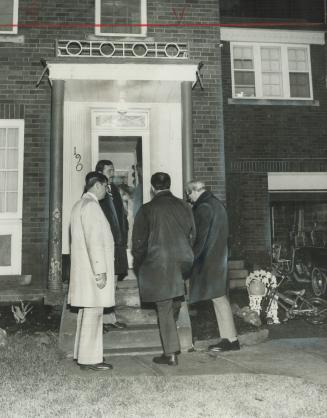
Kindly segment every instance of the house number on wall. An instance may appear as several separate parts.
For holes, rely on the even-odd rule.
[[[82,171],[83,167],[83,163],[82,165],[81,160],[82,158],[80,154],[76,152],[76,147],[74,147],[74,157],[77,161],[77,163],[75,167],[76,171]]]

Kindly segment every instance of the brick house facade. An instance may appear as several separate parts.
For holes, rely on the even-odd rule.
[[[227,200],[230,222],[231,257],[245,259],[250,267],[254,265],[267,266],[271,263],[273,237],[272,224],[272,201],[278,195],[269,193],[268,186],[268,178],[271,173],[298,174],[300,183],[302,174],[323,173],[327,172],[326,145],[327,122],[326,117],[327,104],[325,43],[323,30],[319,42],[312,41],[324,27],[316,25],[323,22],[323,2],[317,1],[313,9],[310,2],[273,2],[251,2],[252,8],[244,8],[245,2],[237,0],[231,3],[222,0],[222,22],[231,24],[231,28],[227,28],[225,38],[222,31],[222,58],[225,150],[226,164],[226,180]],[[244,43],[251,46],[260,43],[260,48],[275,47],[282,51],[290,45],[295,48],[297,44],[308,47],[311,65],[312,94],[306,101],[288,97],[251,98],[233,96],[232,74],[231,65],[233,61],[231,54],[233,40],[235,46]],[[234,27],[232,22],[243,23],[240,38],[229,41],[227,32]],[[287,198],[285,193],[281,196],[285,200],[295,200],[296,193],[292,189]],[[245,29],[249,22],[259,22],[261,26],[254,31],[249,27]],[[321,201],[326,202],[326,185],[320,194]],[[280,217],[280,222],[288,216],[294,216],[284,210]],[[283,26],[274,28],[271,22],[280,22]],[[253,39],[247,42],[249,31],[253,34]],[[326,206],[321,219],[326,222]],[[264,23],[269,21],[271,27],[264,27]],[[312,196],[307,195],[303,198],[310,200]],[[293,26],[287,26],[287,22],[292,22]],[[312,40],[307,36],[312,33]],[[298,41],[303,36],[303,42]]]
[[[227,38],[220,43],[220,27],[206,25],[220,23],[218,0],[197,0],[169,1],[147,0],[147,36],[106,37],[95,35],[94,21],[96,0],[74,0],[68,3],[54,3],[49,0],[18,0],[18,29],[16,34],[0,33],[0,122],[24,120],[24,146],[21,251],[22,259],[20,272],[33,275],[33,281],[47,287],[49,266],[49,227],[53,218],[49,217],[51,192],[50,181],[52,111],[51,100],[53,93],[45,75],[37,88],[36,83],[43,70],[40,59],[54,66],[59,63],[83,63],[93,68],[100,63],[110,66],[123,62],[146,66],[155,63],[164,66],[171,63],[179,67],[183,62],[169,58],[162,60],[155,58],[130,58],[117,61],[113,58],[56,57],[56,40],[87,40],[177,43],[188,43],[188,57],[183,63],[196,65],[202,61],[203,91],[197,83],[192,91],[192,148],[194,169],[189,171],[196,178],[203,179],[213,192],[226,201],[230,220],[231,242],[231,257],[246,259],[250,264],[270,262],[271,252],[270,196],[268,190],[268,172],[326,172],[326,113],[327,99],[325,81],[325,47],[321,40],[309,44],[312,87],[312,96],[309,101],[292,100],[247,102],[233,98],[230,47],[230,42]],[[74,155],[63,153],[62,162],[68,166],[74,161]],[[80,177],[93,168],[89,161]],[[236,10],[230,22],[241,19]],[[288,28],[282,27],[286,35]]]
[[[145,38],[135,38],[131,35],[124,37],[96,37],[94,28],[95,0],[74,0],[70,2],[54,3],[49,0],[39,1],[19,0],[18,11],[18,33],[12,34],[4,32],[0,34],[0,121],[24,119],[24,147],[21,251],[22,255],[21,274],[33,274],[33,281],[46,286],[49,267],[48,263],[49,227],[49,201],[51,192],[50,177],[51,99],[51,90],[46,75],[37,88],[36,83],[43,70],[40,59],[53,63],[60,62],[72,62],[71,58],[56,58],[55,40],[76,40],[99,39],[115,41],[132,40],[140,42],[188,42],[189,56],[185,62],[198,64],[201,60],[204,65],[202,71],[204,91],[197,84],[192,92],[193,112],[194,177],[203,178],[214,192],[225,198],[225,178],[222,109],[221,78],[220,69],[219,27],[173,26],[179,23],[217,23],[219,19],[219,9],[217,1],[200,1],[192,0],[163,2],[154,0],[147,0],[147,23],[164,24],[168,26],[148,26]],[[92,58],[82,61],[92,66],[100,62],[110,65],[116,61],[107,57],[96,61]],[[137,58],[129,60],[136,63],[150,63],[150,60],[141,60]],[[151,62],[162,63],[154,58]]]

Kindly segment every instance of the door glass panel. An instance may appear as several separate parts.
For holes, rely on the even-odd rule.
[[[6,202],[6,196],[5,192],[0,192],[0,213],[1,213],[5,212]]]
[[[17,210],[17,196],[18,194],[14,192],[8,192],[6,198],[7,196],[7,212],[16,212]]]
[[[6,146],[6,129],[4,128],[0,128],[0,148],[2,148]]]
[[[6,190],[9,191],[14,191],[16,192],[18,188],[18,172],[14,171],[12,172],[7,172],[7,185]],[[1,180],[1,176],[0,178]]]
[[[11,147],[17,148],[18,146],[18,138],[19,130],[16,128],[8,128],[7,139],[7,146],[13,148]]]
[[[4,266],[4,267],[12,265],[11,264],[11,235],[0,235],[0,266]]]
[[[6,187],[6,172],[0,171],[0,191],[5,191]]]
[[[6,159],[6,150],[4,149],[0,149],[0,169],[4,169],[6,165],[5,161]]]
[[[18,149],[8,149],[7,152],[7,168],[12,169],[17,169],[18,167]]]

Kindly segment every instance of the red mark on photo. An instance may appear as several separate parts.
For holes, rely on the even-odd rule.
[[[23,14],[29,15],[34,17],[38,15],[38,11],[37,0],[32,0],[30,6],[21,7],[21,10],[25,13]]]
[[[172,8],[173,15],[174,15],[178,22],[179,23],[181,23],[185,16],[186,7],[184,7],[180,13],[177,13],[176,9],[174,8]]]

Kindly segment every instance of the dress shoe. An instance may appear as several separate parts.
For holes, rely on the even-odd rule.
[[[240,350],[240,347],[238,339],[232,342],[231,342],[227,339],[222,339],[219,343],[214,345],[210,345],[208,348],[209,351],[214,352],[218,352],[233,351]]]
[[[128,273],[126,272],[124,273],[122,273],[118,274],[117,279],[118,281],[122,281],[124,278],[128,276]]]
[[[102,362],[104,363],[92,364],[81,364],[77,363],[80,367],[81,370],[85,370],[102,371],[107,371],[113,369],[113,367],[111,364]]]
[[[177,366],[178,364],[178,359],[176,354],[167,355],[163,354],[159,357],[155,357],[153,358],[153,362],[157,364],[165,364],[171,366]]]
[[[127,327],[128,326],[124,323],[120,322],[116,321],[118,322],[105,324],[103,326],[104,331],[107,332],[111,330],[118,329],[123,329]]]

